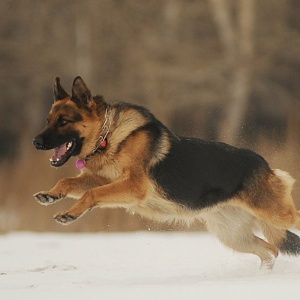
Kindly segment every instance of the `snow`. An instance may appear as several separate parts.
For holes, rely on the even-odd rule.
[[[179,299],[273,299],[300,299],[300,258],[279,256],[272,271],[259,271],[260,260],[253,255],[236,253],[222,246],[215,237],[205,233],[189,232],[153,232],[73,234],[67,233],[38,233],[20,232],[0,236],[0,299],[23,299],[38,300],[57,299],[132,299],[154,300]]]

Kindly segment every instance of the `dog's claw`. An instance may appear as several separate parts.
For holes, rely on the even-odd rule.
[[[55,215],[54,218],[57,222],[63,225],[67,225],[75,221],[78,217],[67,213],[59,213]]]
[[[59,198],[48,194],[46,193],[37,193],[35,194],[34,195],[34,196],[37,202],[43,205],[48,205],[52,204],[58,200]]]

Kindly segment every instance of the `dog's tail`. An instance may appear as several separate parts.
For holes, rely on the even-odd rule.
[[[274,245],[278,247],[279,251],[284,255],[296,256],[300,255],[300,237],[294,233],[288,230],[276,228],[262,221],[261,226],[263,233],[269,242]]]
[[[293,233],[288,230],[286,230],[285,238],[282,241],[279,245],[279,249],[282,254],[291,255],[297,256],[300,255],[300,237],[297,235]]]

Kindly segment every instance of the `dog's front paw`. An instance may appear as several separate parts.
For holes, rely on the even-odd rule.
[[[34,196],[37,202],[43,205],[50,205],[54,203],[58,200],[64,197],[52,195],[46,192],[40,192],[35,194],[34,195]]]
[[[73,222],[79,217],[74,215],[73,215],[67,212],[63,212],[56,214],[54,217],[55,220],[59,223],[63,225],[68,225]]]

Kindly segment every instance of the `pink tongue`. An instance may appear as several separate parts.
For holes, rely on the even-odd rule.
[[[62,157],[67,151],[67,143],[64,144],[54,149],[54,154],[53,152],[52,159],[53,161],[57,161],[59,158],[59,161]]]

